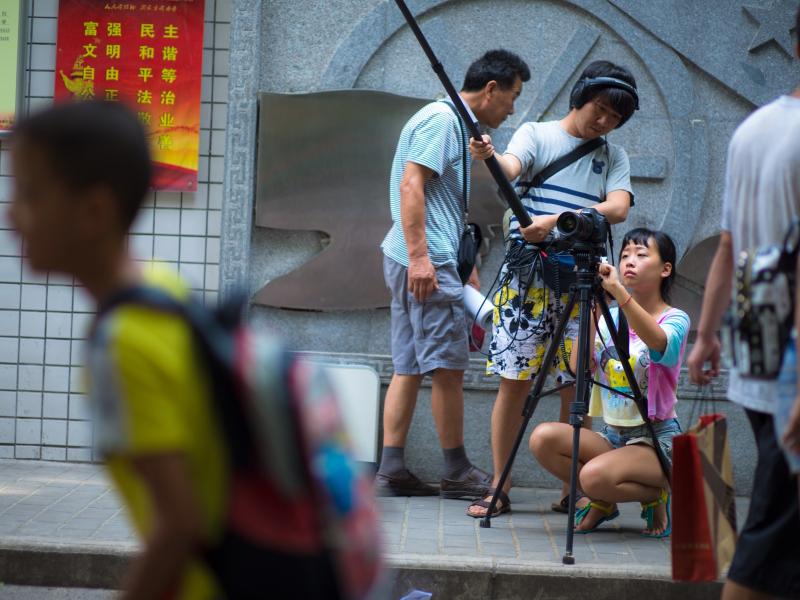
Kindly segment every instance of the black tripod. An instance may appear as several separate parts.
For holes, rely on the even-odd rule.
[[[577,270],[575,283],[571,286],[567,302],[559,319],[554,334],[547,347],[542,365],[535,378],[532,390],[527,397],[522,415],[523,421],[516,437],[512,451],[505,465],[485,517],[480,522],[481,527],[491,527],[491,516],[496,506],[499,494],[508,478],[515,458],[533,413],[541,397],[569,386],[572,382],[561,385],[554,389],[542,392],[549,368],[555,358],[568,321],[576,302],[579,306],[578,359],[576,373],[576,393],[570,408],[569,422],[573,429],[573,437],[566,547],[562,560],[564,564],[574,564],[573,545],[578,460],[580,433],[585,415],[588,411],[588,400],[592,382],[590,359],[593,343],[591,336],[590,322],[593,298],[601,310],[612,340],[619,353],[622,366],[633,393],[632,397],[648,427],[660,465],[669,482],[670,468],[661,450],[651,423],[648,418],[647,407],[637,383],[628,360],[627,344],[620,344],[618,332],[613,323],[608,305],[597,272],[600,261],[594,245],[577,241],[572,247]]]

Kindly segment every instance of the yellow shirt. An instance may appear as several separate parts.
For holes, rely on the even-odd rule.
[[[202,513],[207,536],[212,540],[218,533],[222,515],[227,469],[221,435],[213,409],[208,376],[195,347],[190,327],[179,316],[143,306],[121,305],[103,319],[90,349],[89,371],[91,396],[95,404],[97,419],[96,444],[106,460],[108,470],[129,511],[133,524],[142,538],[146,538],[152,527],[153,511],[149,494],[141,479],[132,468],[131,458],[142,456],[181,452],[187,459],[196,497]],[[194,559],[185,571],[178,598],[200,600],[216,596],[216,586],[205,565]],[[188,289],[176,274],[166,268],[155,265],[147,269],[145,280],[148,285],[158,287],[180,299],[188,297]]]

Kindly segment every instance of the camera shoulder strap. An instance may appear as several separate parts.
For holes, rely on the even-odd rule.
[[[606,144],[605,139],[598,137],[583,143],[551,163],[534,176],[530,182],[521,184],[526,186],[524,190],[520,195],[521,198],[527,195],[531,187],[539,187],[548,179],[571,164],[579,160],[591,152]]]
[[[455,114],[459,127],[461,138],[459,146],[462,147],[462,175],[463,181],[462,190],[463,212],[465,226],[467,221],[468,215],[467,188],[467,142],[464,130],[464,126],[461,117],[454,105],[449,102],[444,101],[447,105]]]

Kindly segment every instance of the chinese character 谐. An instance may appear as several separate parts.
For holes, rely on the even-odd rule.
[[[173,46],[164,46],[162,52],[162,57],[164,61],[176,61],[177,59],[178,48]]]

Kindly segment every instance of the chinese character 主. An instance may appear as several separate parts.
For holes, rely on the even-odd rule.
[[[160,102],[163,105],[175,105],[175,96],[174,92],[170,91],[161,91]]]
[[[152,93],[147,90],[137,90],[137,98],[136,102],[139,104],[151,104],[152,98]]]
[[[107,33],[108,37],[121,37],[122,35],[121,22],[109,22],[107,25]]]
[[[176,69],[172,68],[163,68],[161,74],[161,79],[165,82],[170,84],[176,82],[177,73]]]
[[[178,39],[178,27],[174,25],[170,24],[164,27],[164,39]]]
[[[139,59],[154,59],[154,48],[150,46],[139,46]]]
[[[164,46],[162,52],[162,57],[164,61],[176,61],[177,58],[178,48],[173,46]]]
[[[84,36],[96,36],[97,34],[98,23],[93,21],[83,22],[84,28]]]
[[[148,67],[139,67],[138,77],[142,79],[142,81],[146,83],[152,76],[152,68]]]
[[[174,116],[170,113],[164,113],[160,116],[159,123],[160,127],[171,127],[175,125],[175,120]]]

